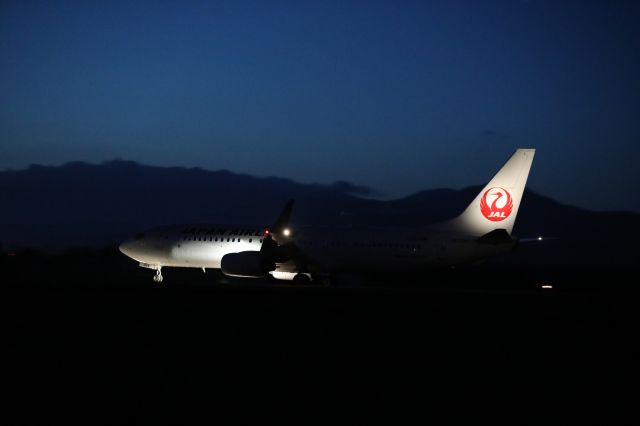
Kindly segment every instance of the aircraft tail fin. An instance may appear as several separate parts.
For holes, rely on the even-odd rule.
[[[535,149],[518,149],[476,197],[463,213],[452,221],[451,225],[464,233],[480,236],[487,234],[497,229],[504,229],[510,235],[512,231],[535,153]]]

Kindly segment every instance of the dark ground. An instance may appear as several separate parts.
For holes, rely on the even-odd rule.
[[[141,269],[111,248],[100,251],[77,250],[50,257],[31,251],[2,257],[5,368],[12,421],[6,424],[65,423],[84,408],[91,408],[87,422],[102,418],[114,423],[149,423],[151,419],[176,418],[184,422],[193,417],[219,418],[222,412],[240,417],[249,414],[272,420],[298,413],[303,421],[338,412],[350,415],[339,419],[416,415],[421,419],[444,414],[450,423],[458,423],[459,416],[471,417],[473,422],[504,420],[510,423],[578,423],[577,418],[608,422],[632,412],[637,400],[638,290],[631,272],[616,270],[530,270],[494,266],[417,278],[381,279],[358,286],[325,287],[284,285],[253,281],[215,283],[219,275],[193,270],[166,270],[162,286],[151,281],[152,271]],[[540,290],[541,282],[552,282],[554,290]]]

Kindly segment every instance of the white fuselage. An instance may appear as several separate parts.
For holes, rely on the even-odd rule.
[[[410,272],[433,268],[471,263],[495,255],[508,252],[513,248],[513,244],[490,245],[477,243],[477,237],[452,234],[443,230],[372,229],[347,228],[343,229],[303,228],[293,234],[291,240],[299,250],[324,272],[353,271],[359,272],[392,271]],[[122,244],[120,250],[128,256],[148,266],[207,268],[220,268],[222,258],[225,254],[260,250],[264,236],[261,227],[213,225],[185,225],[164,227],[152,230]],[[287,262],[278,264],[274,276],[283,278],[287,276],[278,273],[308,272],[296,270],[299,265]]]
[[[174,225],[151,230],[143,234],[139,234],[121,245],[120,250],[128,256],[144,264],[174,267],[219,268],[222,257],[226,254],[244,251],[260,250],[263,239],[263,228],[222,225]]]

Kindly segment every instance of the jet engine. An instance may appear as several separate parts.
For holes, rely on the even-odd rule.
[[[230,253],[223,256],[221,260],[221,271],[226,275],[235,277],[254,278],[260,278],[266,276],[268,272],[274,270],[276,266],[274,262],[270,261],[264,254],[259,251],[245,251],[237,253]]]

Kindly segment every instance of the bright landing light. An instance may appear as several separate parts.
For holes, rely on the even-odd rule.
[[[542,287],[540,288],[545,289],[551,289],[554,287],[550,284],[544,284],[540,286]]]
[[[290,234],[290,230],[287,228],[286,227],[283,231],[284,236],[288,237]]]
[[[542,241],[543,239],[543,237],[539,236],[538,239],[538,241]]]

